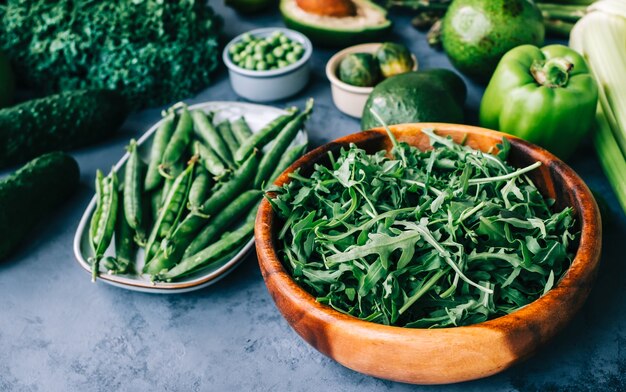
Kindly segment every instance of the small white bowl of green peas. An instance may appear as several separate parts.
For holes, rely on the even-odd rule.
[[[312,45],[307,37],[295,31],[283,28],[271,27],[252,30],[236,37],[228,43],[223,52],[223,60],[229,71],[230,82],[234,91],[240,96],[251,101],[260,102],[267,102],[283,99],[295,94],[304,88],[308,81],[310,72],[309,63],[312,52]]]

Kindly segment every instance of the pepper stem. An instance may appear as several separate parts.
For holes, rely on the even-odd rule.
[[[531,66],[530,71],[536,82],[540,85],[552,88],[564,87],[568,82],[569,78],[569,74],[573,67],[573,64],[564,58],[552,58],[546,61],[541,61],[535,60]]]

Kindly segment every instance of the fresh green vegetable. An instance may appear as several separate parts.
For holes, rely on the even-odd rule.
[[[150,208],[152,216],[152,222],[154,223],[158,220],[158,215],[160,211],[163,199],[164,187],[160,187],[149,194],[150,203]]]
[[[145,258],[148,262],[144,270],[146,269],[150,261],[157,251],[158,247],[158,241],[165,237],[169,237],[177,225],[185,208],[193,177],[192,175],[196,160],[192,160],[185,170],[181,174],[177,176],[167,193],[166,198],[148,239],[146,246],[146,256]]]
[[[226,164],[230,165],[233,161],[229,148],[204,112],[200,110],[193,110],[191,113],[196,134],[209,146],[213,149]]]
[[[624,75],[626,68],[626,54],[624,50],[624,38],[626,34],[626,3],[616,0],[601,0],[590,7],[590,12],[577,23],[571,35],[570,46],[579,52],[586,58],[592,73],[598,83],[599,95],[599,103],[596,116],[596,127],[593,137],[596,151],[601,164],[624,212],[626,212],[626,79]]]
[[[143,163],[140,158],[137,149],[137,142],[132,138],[128,148],[129,157],[125,166],[123,201],[123,209],[126,221],[131,228],[136,231],[142,231],[142,222],[143,218],[142,203],[142,195]]]
[[[598,94],[596,84],[592,77],[582,56],[570,48],[560,45],[551,45],[540,49],[530,45],[523,45],[509,51],[501,60],[484,94],[480,109],[480,122],[481,126],[512,134],[542,146],[561,158],[567,160],[589,132],[595,113]]]
[[[538,167],[539,162],[516,170],[505,162],[510,146],[504,138],[497,155],[487,154],[458,144],[425,128],[434,149],[423,152],[398,141],[389,133],[393,147],[390,158],[386,150],[370,154],[354,145],[331,157],[329,167],[318,165],[310,176],[293,173],[290,182],[279,188],[275,186],[268,197],[275,211],[285,222],[276,239],[282,261],[297,283],[316,297],[319,302],[364,320],[390,325],[419,328],[443,327],[473,324],[513,312],[538,298],[557,284],[571,262],[576,239],[572,207],[555,212],[550,210],[551,200],[545,200],[526,174]]]
[[[304,111],[286,125],[276,137],[269,151],[262,157],[254,182],[254,188],[259,189],[270,177],[282,156],[297,134],[302,128],[306,121],[312,113],[314,102],[311,97],[307,102]]]
[[[161,162],[159,166],[159,172],[165,177],[174,177],[170,172],[173,165],[180,161],[191,141],[193,130],[193,124],[191,116],[186,106],[183,105],[179,119],[173,134],[168,142],[163,154]]]
[[[172,269],[164,273],[157,276],[157,280],[169,281],[186,274],[189,272],[208,265],[215,261],[220,259],[225,255],[239,248],[249,240],[254,228],[254,220],[248,219],[244,225],[232,232],[226,234],[218,241],[212,244],[202,251],[188,258],[184,259]]]
[[[114,269],[109,266],[105,265],[105,268],[111,273],[116,273],[123,274],[128,273],[134,263],[136,249],[134,237],[134,229],[129,225],[125,211],[125,208],[118,208],[118,215],[116,221],[116,225],[114,238],[115,242],[115,258]],[[127,200],[126,191],[127,189],[125,180],[124,189],[121,196],[124,201],[124,207],[126,207]]]
[[[247,33],[243,35],[241,40],[229,47],[229,51],[230,59],[238,66],[249,70],[264,71],[276,69],[285,67],[298,61],[304,55],[304,49],[301,43],[290,39],[281,31],[277,30],[270,35],[263,38],[254,36]]]
[[[262,128],[259,132],[255,133],[244,143],[238,149],[234,156],[236,162],[239,163],[245,161],[252,152],[266,144],[280,132],[282,128],[292,120],[297,114],[299,110],[295,107],[291,107],[287,109],[287,113],[276,118]]]
[[[376,85],[381,78],[379,65],[375,57],[369,53],[352,53],[343,58],[338,65],[338,73],[339,79],[345,83],[356,86],[365,87],[370,87]]]
[[[171,267],[180,261],[179,258],[193,240],[195,235],[210,218],[216,214],[240,193],[249,187],[259,162],[257,154],[253,154],[242,166],[238,168],[228,182],[221,184],[202,205],[199,210],[201,213],[191,213],[178,225],[172,235],[163,242],[161,246],[162,251],[144,268],[144,272],[148,273],[154,276]]]
[[[90,240],[94,254],[92,261],[92,281],[95,282],[99,272],[99,263],[102,258],[112,239],[115,228],[118,210],[118,181],[116,172],[113,170],[105,177],[99,169],[96,174],[97,206],[91,221],[90,232]]]
[[[463,80],[454,72],[444,69],[431,69],[426,71],[404,73],[387,79],[377,85],[367,99],[361,120],[361,129],[366,130],[379,126],[379,122],[373,116],[370,110],[373,109],[378,112],[386,123],[391,124],[419,122],[439,122],[464,123],[464,113],[463,106],[467,91]]]
[[[58,150],[68,150],[81,147],[98,142],[114,133],[124,121],[128,113],[121,97],[113,91],[99,90],[82,90],[67,92],[25,102],[12,107],[0,110],[0,168],[26,161],[47,152]]]
[[[188,97],[207,86],[210,80],[210,73],[215,70],[219,62],[218,33],[222,23],[205,1],[99,1],[91,2],[32,0],[34,1],[11,0],[0,6],[0,44],[11,60],[19,77],[30,85],[50,91],[60,91],[81,88],[105,88],[121,91],[133,107],[156,106]]]
[[[213,149],[202,142],[220,145],[231,155],[229,148],[212,124],[214,115],[195,111],[189,113],[182,102],[168,109],[166,117],[153,137],[162,139],[154,141],[148,166],[154,167],[153,159],[158,161],[162,169],[167,165],[167,176],[164,182],[153,180],[154,188],[147,192],[142,176],[143,168],[136,142],[132,139],[128,148],[130,156],[126,163],[124,181],[119,194],[124,203],[118,210],[114,236],[116,257],[102,258],[114,233],[106,229],[107,238],[94,253],[98,255],[97,259],[110,274],[149,274],[154,281],[181,262],[186,251],[195,253],[213,245],[227,229],[239,227],[243,216],[254,217],[262,194],[259,189],[253,189],[257,171],[273,173],[277,166],[284,167],[301,155],[306,146],[299,146],[280,156],[311,111],[312,101],[302,115],[294,119],[295,108],[263,128],[261,138],[252,133],[242,118],[232,122],[239,127],[236,134],[242,139],[253,142],[247,146],[253,150],[242,163],[228,167]],[[96,237],[107,218],[111,203],[110,189],[118,189],[99,172],[97,180],[97,198],[100,202],[92,218],[90,238]],[[239,251],[243,243],[236,242],[228,244],[218,257],[209,257],[211,263],[225,262]],[[261,149],[275,136],[269,152],[271,159],[260,170]],[[204,262],[194,262],[192,268],[176,274],[176,279],[196,272],[197,268],[203,268]],[[136,260],[136,243],[144,249],[144,263]],[[131,222],[137,223],[137,234],[130,225]],[[149,233],[147,240],[143,238],[142,233]],[[178,122],[174,113],[178,110]],[[235,140],[234,131],[230,136]]]
[[[54,152],[42,156],[33,160],[12,174],[0,180],[0,249],[0,261],[7,258],[24,240],[29,231],[47,214],[54,210],[71,196],[78,187],[79,179],[79,167],[75,160],[69,155],[58,152]]]
[[[286,151],[280,159],[274,171],[270,177],[269,183],[273,183],[286,169],[305,153],[307,146],[306,142],[303,144],[292,147]]]
[[[545,31],[541,13],[532,1],[524,0],[454,0],[450,6],[443,21],[442,28],[442,41],[443,47],[454,66],[465,74],[484,82],[488,81],[502,56],[511,49],[519,45],[528,44],[539,46],[543,44]]]
[[[196,168],[196,173],[189,192],[189,201],[188,208],[192,211],[199,211],[201,205],[207,198],[211,189],[211,179],[207,171],[201,166]]]
[[[235,154],[235,153],[239,147],[239,144],[236,139],[231,129],[230,122],[231,121],[225,120],[220,123],[216,126],[217,131],[225,142],[230,152],[231,156]]]
[[[207,147],[197,140],[194,144],[195,153],[199,156],[201,162],[205,169],[218,179],[224,176],[227,171],[227,169],[222,161],[219,157],[211,148]]]
[[[248,124],[243,116],[241,116],[231,123],[231,128],[235,137],[236,137],[238,144],[240,145],[247,141],[247,140],[253,136],[253,134]]]
[[[150,154],[150,159],[147,170],[144,188],[147,191],[151,191],[158,187],[161,183],[163,178],[158,171],[159,166],[162,162],[162,157],[165,150],[174,130],[174,126],[176,115],[174,109],[166,112],[165,116],[155,134]]]
[[[390,42],[384,42],[376,52],[375,56],[378,62],[382,76],[386,78],[399,74],[409,72],[412,70],[415,64],[410,52],[407,47],[401,44]]]
[[[261,197],[261,191],[257,190],[250,190],[243,193],[234,200],[214,217],[209,222],[195,237],[191,243],[186,249],[182,257],[187,258],[201,251],[214,241],[222,232],[247,213],[248,213],[253,206],[257,205]]]

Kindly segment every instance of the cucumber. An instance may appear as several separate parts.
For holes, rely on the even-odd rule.
[[[25,162],[46,152],[61,150],[65,151],[99,142],[116,131],[126,118],[128,111],[120,94],[110,90],[93,90],[75,90],[25,102],[18,105],[0,110],[0,168]]]
[[[31,161],[11,175],[0,180],[0,262],[4,259],[14,250],[18,247],[24,238],[37,222],[48,213],[55,210],[57,206],[70,197],[79,184],[79,168],[77,162],[70,156],[61,152],[54,152],[42,156]]]

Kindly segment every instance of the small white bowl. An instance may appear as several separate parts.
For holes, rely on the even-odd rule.
[[[252,30],[236,37],[228,43],[223,52],[223,60],[229,71],[229,75],[232,88],[238,95],[251,101],[260,102],[268,102],[286,98],[295,94],[304,88],[308,81],[310,72],[309,62],[312,52],[312,45],[308,38],[302,34],[292,30],[278,27],[272,27]],[[267,37],[276,31],[280,31],[291,40],[300,43],[304,49],[303,56],[296,62],[280,69],[262,71],[250,70],[240,67],[231,60],[229,52],[231,46],[241,41],[244,34],[249,34],[255,37]]]
[[[368,98],[374,87],[364,87],[354,86],[341,81],[337,75],[337,69],[341,60],[349,54],[358,53],[375,53],[383,43],[367,43],[349,47],[337,53],[327,62],[326,69],[326,74],[331,84],[331,91],[334,104],[341,112],[356,118],[361,118],[363,109]],[[418,65],[416,57],[412,54],[413,64],[413,71],[417,70]]]

